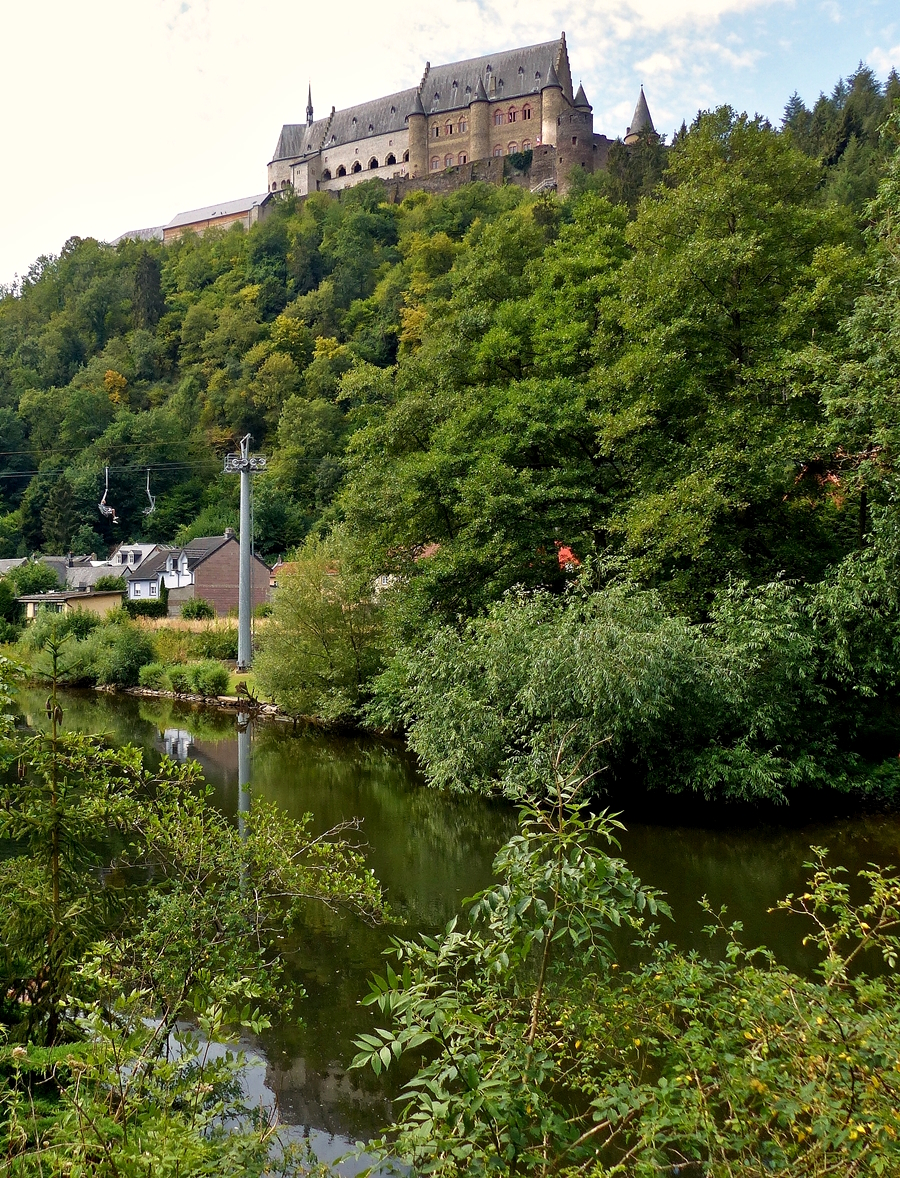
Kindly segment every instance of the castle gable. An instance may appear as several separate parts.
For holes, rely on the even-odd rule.
[[[283,126],[272,160],[295,159],[318,151],[329,124],[329,119],[320,119],[309,125],[305,123]]]
[[[571,79],[564,37],[552,41],[528,47],[500,52],[450,64],[433,67],[428,71],[421,93],[421,99],[426,113],[440,113],[468,106],[474,97],[478,82],[482,80],[489,99],[498,101],[538,93],[546,82],[551,66],[556,69],[567,98],[572,101]]]

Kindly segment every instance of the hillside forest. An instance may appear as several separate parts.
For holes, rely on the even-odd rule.
[[[121,540],[183,542],[237,525],[237,480],[222,474],[222,458],[248,432],[270,468],[255,480],[254,540],[265,557],[295,556],[264,639],[259,672],[288,711],[359,720],[405,733],[433,782],[453,788],[532,788],[562,730],[608,790],[650,788],[728,799],[783,799],[827,790],[892,799],[900,781],[896,730],[900,540],[896,458],[900,369],[900,78],[882,83],[863,66],[810,109],[794,94],[778,127],[726,107],[702,113],[672,139],[613,149],[608,172],[578,178],[567,198],[475,183],[441,197],[419,192],[390,205],[378,180],[329,196],[285,197],[261,224],[162,243],[71,238],[56,257],[42,257],[0,301],[0,558],[46,552],[104,552]],[[117,526],[97,512],[107,467]],[[329,641],[310,640],[302,619],[319,610]],[[144,516],[148,470],[157,510]]]

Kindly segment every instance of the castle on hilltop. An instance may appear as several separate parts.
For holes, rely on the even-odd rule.
[[[180,213],[166,225],[122,234],[122,238],[154,238],[170,242],[186,233],[241,224],[247,229],[268,214],[282,191],[304,196],[317,191],[336,191],[377,176],[389,183],[388,199],[398,200],[411,190],[448,191],[474,180],[525,185],[533,191],[556,189],[564,193],[576,168],[592,172],[604,167],[612,140],[593,130],[593,112],[582,85],[574,93],[565,33],[557,40],[435,67],[426,62],[420,85],[315,119],[310,89],[305,123],[283,125],[268,171],[267,192]],[[629,146],[655,131],[642,87],[634,114],[622,140]]]
[[[478,168],[476,164],[531,152],[531,178],[535,187],[564,187],[573,167],[593,171],[604,165],[612,140],[594,132],[592,107],[581,84],[574,93],[565,33],[557,40],[435,67],[427,62],[419,85],[399,92],[315,119],[310,89],[305,123],[283,125],[272,160],[268,163],[268,193],[291,189],[300,196],[319,190],[334,191],[373,177],[397,181],[437,178],[454,169],[457,183],[476,178],[497,179],[492,173],[503,175],[503,164]],[[655,131],[642,89],[634,117],[624,139],[627,144]]]

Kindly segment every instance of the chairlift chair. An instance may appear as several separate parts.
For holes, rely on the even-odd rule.
[[[109,489],[109,472],[108,465],[105,469],[105,489],[101,500],[98,505],[99,511],[105,518],[110,519],[113,524],[118,524],[119,520],[115,508],[107,504],[106,501]]]
[[[142,514],[148,516],[155,511],[156,498],[150,493],[150,469],[148,466],[147,471],[146,493],[149,501],[149,507],[142,509]]]

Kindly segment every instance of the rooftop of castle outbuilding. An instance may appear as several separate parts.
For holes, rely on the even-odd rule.
[[[269,194],[265,192],[261,194],[182,212],[176,215],[164,228],[169,229],[226,216],[239,214],[247,212],[255,206],[263,203],[267,198]]]

